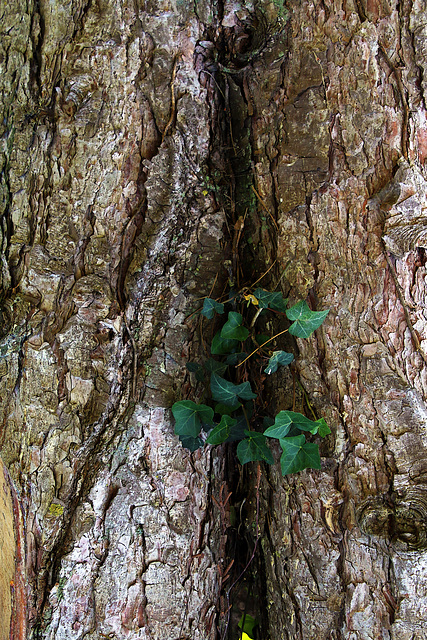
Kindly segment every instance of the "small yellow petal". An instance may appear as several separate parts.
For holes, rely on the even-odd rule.
[[[244,295],[245,300],[257,306],[259,305],[258,299],[253,295],[251,294],[246,294],[248,295]]]

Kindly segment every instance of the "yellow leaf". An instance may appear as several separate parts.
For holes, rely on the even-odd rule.
[[[259,304],[258,300],[255,296],[251,294],[246,294],[248,295],[244,295],[245,300],[249,303],[251,303],[256,306],[260,305]]]

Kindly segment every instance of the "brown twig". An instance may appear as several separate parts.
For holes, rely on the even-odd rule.
[[[253,283],[246,289],[250,289],[252,288],[265,277],[274,266],[276,264],[277,260],[274,260],[274,261],[270,267]]]
[[[250,186],[257,197],[263,209],[268,213],[272,220],[277,230],[279,230],[278,224],[277,223],[272,214],[267,207],[264,202],[260,195],[253,185]]]
[[[239,367],[245,362],[253,355],[265,346],[265,345],[281,335],[287,332],[290,329],[286,329],[276,334],[267,340],[261,345],[260,345],[246,357],[243,361],[236,365],[236,367]]]
[[[247,211],[246,209],[244,216],[239,216],[239,217],[234,225],[234,233],[232,245],[233,276],[235,277],[237,282],[237,286],[239,287],[239,255],[238,248],[241,237],[243,232]]]

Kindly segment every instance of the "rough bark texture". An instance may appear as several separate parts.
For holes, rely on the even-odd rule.
[[[16,578],[10,578],[10,553],[0,575],[2,615],[13,620],[11,638],[199,640],[221,638],[228,598],[220,598],[243,567],[256,538],[256,503],[260,500],[258,555],[243,585],[258,598],[238,594],[237,604],[259,619],[262,639],[407,640],[426,637],[427,581],[426,315],[426,193],[427,123],[425,102],[427,54],[427,3],[377,1],[217,3],[99,1],[56,3],[11,0],[2,9],[0,49],[1,125],[1,326],[0,363],[1,455],[16,489],[5,481],[4,528],[10,532],[14,500]],[[191,392],[184,362],[202,351],[205,339],[191,313],[215,284],[219,288],[239,262],[242,282],[256,279],[277,260],[269,276],[294,301],[307,298],[313,309],[331,309],[325,325],[309,340],[299,341],[298,378],[306,393],[295,393],[296,409],[307,409],[307,398],[317,415],[325,417],[333,433],[322,446],[323,468],[282,479],[278,465],[263,470],[258,497],[256,468],[235,474],[232,452],[203,450],[189,455],[174,436],[169,406]],[[265,403],[278,410],[292,406],[292,376],[282,370],[275,386],[266,384]],[[233,530],[226,495],[241,502],[239,529]],[[230,553],[236,558],[234,579],[222,580]],[[238,242],[233,224],[245,216],[245,229]],[[10,552],[2,545],[0,559]]]
[[[5,640],[9,639],[9,630],[11,625],[12,607],[10,596],[10,589],[14,586],[15,568],[15,544],[14,535],[13,506],[12,499],[3,464],[1,464],[0,471],[0,511],[1,515],[0,522],[0,539],[2,540],[0,548],[0,564],[1,568],[0,581],[0,639]]]
[[[286,103],[278,117],[286,130],[272,177],[280,191],[278,255],[282,262],[293,261],[286,274],[292,296],[309,297],[316,308],[331,308],[329,319],[313,341],[300,342],[299,374],[315,410],[334,426],[334,436],[325,448],[324,470],[320,473],[305,473],[284,483],[275,471],[270,479],[273,513],[263,540],[268,581],[270,636],[277,638],[425,638],[425,475],[426,471],[425,348],[425,253],[423,247],[426,183],[423,168],[425,157],[425,4],[370,4],[366,7],[346,5],[330,8],[303,4],[292,14],[290,48],[281,89]],[[314,148],[317,171],[327,171],[327,179],[316,191],[303,164]],[[293,109],[300,114],[295,121],[314,125],[314,133],[289,123],[288,114]],[[297,160],[290,168],[286,154]]]
[[[182,386],[184,356],[191,336],[183,320],[190,312],[193,293],[205,293],[207,279],[212,281],[220,254],[223,216],[202,193],[204,168],[209,152],[208,104],[194,67],[194,45],[202,33],[193,11],[169,12],[168,6],[138,7],[132,3],[9,4],[3,26],[4,112],[8,127],[4,132],[3,198],[3,246],[2,455],[20,492],[26,527],[29,633],[48,638],[114,637],[172,638],[184,633],[200,638],[209,637],[206,625],[213,622],[218,589],[211,549],[210,523],[205,526],[212,459],[209,452],[190,457],[177,443],[168,409]]]

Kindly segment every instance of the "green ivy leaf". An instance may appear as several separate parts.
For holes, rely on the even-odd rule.
[[[302,431],[308,431],[313,434],[317,433],[319,427],[316,422],[311,420],[302,414],[297,412],[289,411],[284,411],[290,419],[293,426],[294,426]]]
[[[244,352],[238,352],[240,353],[236,353],[228,355],[226,359],[226,364],[229,365],[236,365],[240,363],[241,361],[245,359],[248,354]]]
[[[245,410],[247,418],[250,419],[253,417],[255,409],[255,404],[253,400],[248,400],[250,401],[245,402]]]
[[[193,372],[195,373],[203,369],[202,365],[199,364],[194,362],[187,362],[186,365],[186,367],[189,372]]]
[[[224,305],[211,298],[205,298],[201,314],[210,320],[214,318],[215,312],[222,314],[224,313]]]
[[[319,450],[317,444],[311,443],[306,443],[304,434],[298,436],[285,438],[279,440],[281,446],[283,451],[281,458],[281,468],[283,476],[301,471],[307,468],[320,469],[321,465]]]
[[[237,413],[236,412],[235,418],[237,419],[238,423],[237,423],[241,430],[242,435],[241,439],[245,438],[244,437],[244,432],[245,430],[250,428],[249,422],[248,421],[248,417],[242,410]]]
[[[242,615],[238,624],[238,628],[242,630],[242,633],[246,634],[250,639],[254,634],[254,627],[258,625],[258,621],[249,614],[246,613]]]
[[[236,312],[231,311],[228,315],[228,320],[224,325],[222,329],[220,334],[223,339],[245,341],[249,334],[249,330],[242,326],[243,318],[241,314]]]
[[[172,412],[175,419],[175,433],[180,436],[190,436],[195,438],[199,435],[202,423],[212,424],[214,415],[213,409],[204,404],[197,404],[190,400],[183,400],[175,403],[172,407]]]
[[[281,411],[276,415],[274,425],[270,426],[264,433],[266,436],[279,439],[286,437],[292,428],[296,428],[300,431],[308,431],[314,434],[318,432],[320,425],[316,422],[314,422],[303,415],[299,413],[290,411]]]
[[[331,430],[324,419],[325,418],[319,418],[315,423],[317,426],[318,424],[317,431],[312,432],[314,433],[318,433],[321,437],[325,437],[325,436],[330,434]]]
[[[207,372],[211,374],[212,373],[216,373],[220,375],[222,375],[227,369],[227,364],[218,361],[212,358],[209,358],[204,364],[204,366]]]
[[[218,445],[224,442],[229,438],[232,427],[237,424],[237,419],[232,418],[228,415],[222,415],[220,423],[212,430],[208,437],[206,441],[207,444]]]
[[[265,429],[266,429],[274,424],[275,421],[269,416],[265,416],[263,419],[263,425]],[[265,436],[265,431],[264,434]]]
[[[240,344],[238,340],[232,339],[226,339],[221,336],[221,330],[215,334],[212,340],[211,347],[211,353],[214,355],[222,355],[236,352],[240,348]]]
[[[248,436],[237,445],[237,455],[242,465],[252,461],[264,461],[272,465],[274,461],[271,451],[268,447],[266,439],[264,435],[258,432],[245,430],[245,435]]]
[[[279,292],[269,292],[259,288],[254,291],[254,296],[257,298],[260,308],[268,308],[284,313],[286,312],[287,299],[283,298],[283,295]]]
[[[261,346],[266,342],[268,342],[270,339],[272,337],[265,334],[257,334],[255,337],[255,339],[258,345]]]
[[[238,398],[245,400],[256,398],[256,394],[252,393],[250,382],[245,382],[237,385],[225,379],[214,373],[211,376],[211,387],[212,395],[215,401],[223,403],[230,406],[234,406],[239,402]]]
[[[184,447],[188,449],[192,452],[203,446],[203,442],[200,437],[195,438],[191,436],[180,435],[179,438],[183,446]]]
[[[186,362],[186,367],[188,371],[195,374],[195,377],[197,381],[201,382],[203,381],[205,376],[205,372],[203,366],[197,363],[193,362]]]
[[[245,431],[248,426],[246,419],[243,413],[241,412],[236,414],[235,418],[236,420],[236,425],[234,425],[230,431],[230,434],[227,442],[241,441],[245,436]]]
[[[279,366],[285,366],[290,364],[294,359],[293,354],[282,351],[274,351],[272,356],[270,358],[267,366],[264,370],[265,373],[270,374],[276,372]]]
[[[232,412],[235,411],[241,407],[241,403],[237,403],[236,405],[232,406],[226,405],[222,403],[217,403],[214,409],[215,413],[217,413],[221,415],[231,415]]]
[[[270,426],[264,431],[264,435],[269,437],[278,439],[286,437],[288,434],[292,424],[292,419],[288,416],[286,411],[281,411],[276,415],[275,419],[274,424]]]
[[[329,312],[328,310],[317,312],[312,311],[305,301],[301,301],[286,311],[286,314],[289,320],[293,321],[293,323],[289,329],[290,334],[300,338],[307,338],[322,324]]]

